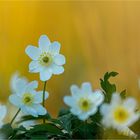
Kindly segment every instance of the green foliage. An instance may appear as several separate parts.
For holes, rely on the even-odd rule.
[[[116,85],[115,84],[111,84],[109,80],[111,77],[114,77],[118,75],[118,73],[116,72],[109,72],[105,73],[105,74],[103,79],[100,79],[100,83],[103,90],[104,90],[105,98],[105,102],[110,102],[111,98],[113,93],[116,92]]]

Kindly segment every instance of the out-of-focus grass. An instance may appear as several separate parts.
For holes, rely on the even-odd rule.
[[[62,96],[69,93],[69,86],[74,83],[79,84],[84,81],[88,81],[92,82],[94,88],[99,87],[99,79],[105,72],[115,70],[121,74],[114,80],[118,85],[119,90],[126,88],[129,92],[127,93],[139,98],[139,94],[137,80],[140,75],[140,25],[140,2],[129,2],[113,1],[111,2],[107,1],[97,2],[99,1],[83,2],[78,1],[72,2],[52,1],[1,1],[0,4],[0,100],[6,101],[9,94],[9,81],[11,74],[18,70],[22,73],[21,74],[26,76],[31,80],[38,79],[38,74],[28,74],[28,65],[30,60],[26,55],[24,51],[27,45],[30,44],[37,45],[39,36],[42,34],[47,34],[52,41],[57,40],[61,43],[62,47],[61,52],[66,56],[67,62],[65,66],[65,73],[59,76],[55,76],[48,82],[47,89],[50,93],[50,97],[47,102],[47,108],[51,113],[55,114],[62,105]],[[40,89],[41,89],[43,85],[41,82]]]

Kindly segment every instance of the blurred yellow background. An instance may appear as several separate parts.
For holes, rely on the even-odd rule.
[[[60,42],[62,46],[61,49],[61,53],[65,55],[67,60],[65,67],[65,73],[59,76],[55,76],[48,82],[47,89],[50,93],[50,97],[47,101],[47,108],[54,116],[56,113],[63,104],[63,96],[70,93],[69,90],[70,85],[74,83],[80,85],[83,81],[88,81],[92,82],[93,88],[100,88],[99,80],[106,71],[116,71],[121,74],[113,81],[117,83],[118,89],[120,91],[127,88],[128,94],[137,97],[139,101],[140,93],[138,87],[138,79],[140,76],[140,1],[99,1],[91,1],[87,2],[79,1],[45,1],[10,1],[0,1],[0,101],[6,102],[10,93],[9,82],[11,75],[18,70],[22,75],[26,76],[31,80],[39,80],[39,74],[30,74],[28,71],[28,65],[31,60],[29,58],[25,53],[25,49],[27,45],[32,44],[37,46],[39,37],[42,34],[47,34],[52,41],[56,40]],[[44,86],[40,83],[40,89]]]

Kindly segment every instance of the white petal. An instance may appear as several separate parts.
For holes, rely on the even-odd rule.
[[[71,108],[70,110],[72,114],[77,115],[79,115],[81,112],[82,111],[76,108]]]
[[[80,93],[80,88],[79,90],[78,86],[74,85],[73,84],[70,88],[72,95],[72,96],[76,96],[75,95]]]
[[[90,95],[92,100],[93,101],[95,105],[99,106],[103,101],[104,100],[104,96],[102,92],[98,90],[99,91],[92,92],[94,93]]]
[[[43,69],[39,63],[38,61],[31,61],[29,65],[29,72],[35,73],[39,72]]]
[[[75,100],[70,96],[65,96],[64,99],[64,103],[68,105],[68,106],[72,106],[71,107],[75,105]]]
[[[39,56],[41,55],[41,51],[39,50],[40,49],[31,45],[30,45],[28,46],[27,47],[25,51],[28,56],[32,59],[34,60],[38,60]]]
[[[105,103],[105,104],[102,105],[100,109],[101,114],[104,115],[108,115],[110,113],[110,109],[109,105]]]
[[[93,108],[86,113],[90,116],[93,115],[97,112],[97,109],[98,111],[97,107],[93,106]]]
[[[23,113],[31,115],[35,117],[38,117],[38,113],[37,113],[36,109],[30,106],[23,106],[21,109],[21,110]]]
[[[122,103],[122,101],[119,93],[113,93],[111,101],[111,103],[114,107],[115,106]]]
[[[63,66],[58,66],[54,64],[51,66],[52,73],[58,75],[63,73],[64,71],[64,70]]]
[[[20,107],[22,104],[21,98],[15,94],[13,94],[9,96],[9,101],[14,105],[20,108]]]
[[[86,82],[82,84],[82,91],[85,93],[91,93],[92,91],[92,87],[90,83],[88,82]]]
[[[64,65],[66,63],[65,60],[65,56],[60,54],[58,54],[54,56],[54,63],[58,65]]]
[[[86,113],[82,113],[78,115],[78,118],[83,121],[87,120],[89,117],[90,116]]]
[[[5,118],[7,111],[7,110],[6,106],[2,105],[0,105],[0,122]]]
[[[26,88],[26,92],[28,92],[26,93],[31,92],[37,88],[38,88],[38,81],[33,81],[29,83],[28,84]]]
[[[46,81],[50,79],[52,75],[52,73],[48,70],[44,70],[40,72],[40,80],[42,81]]]
[[[125,100],[124,101],[123,105],[129,110],[135,111],[134,110],[136,109],[137,103],[135,99],[133,98],[129,98]]]
[[[138,113],[131,113],[131,117],[128,121],[126,125],[128,126],[128,127],[133,125],[135,122],[139,120],[140,116],[140,114]]]
[[[18,93],[23,90],[24,90],[24,89],[28,82],[27,78],[23,77],[20,78],[19,74],[17,71],[12,77],[10,83],[11,89],[13,94],[14,93]]]
[[[49,52],[53,54],[59,54],[60,49],[60,45],[61,46],[59,42],[55,41],[54,42],[50,44]]]
[[[38,115],[44,115],[48,112],[46,110],[42,105],[38,104],[34,104],[32,107],[36,110]]]
[[[46,35],[41,35],[39,39],[39,48],[43,51],[48,51],[49,50],[49,46],[51,43],[49,39]]]
[[[33,126],[37,124],[36,121],[31,120],[29,121],[25,121],[19,124],[19,125],[24,127],[28,130],[30,130],[32,127]]]
[[[38,91],[40,92],[37,92],[34,98],[34,103],[42,103],[43,95],[43,91]],[[45,101],[47,99],[49,95],[47,91],[45,93]]]

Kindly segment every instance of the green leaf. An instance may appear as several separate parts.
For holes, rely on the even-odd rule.
[[[31,129],[28,131],[27,132],[31,134],[36,134],[37,133],[44,132],[57,135],[63,135],[63,132],[56,126],[52,124],[48,123],[46,124],[35,125],[32,129]]]
[[[109,80],[110,80],[111,77],[114,77],[118,75],[118,73],[116,72],[109,72],[111,73],[108,72],[106,73],[105,74],[103,79],[100,79],[100,83],[103,90],[104,90],[105,98],[105,102],[110,102],[112,95],[112,93],[116,92],[116,85],[115,84],[111,84]]]
[[[62,108],[59,112],[58,117],[61,117],[62,116],[70,113],[69,109]]]
[[[51,117],[49,113],[45,114],[47,115],[41,115],[37,117],[34,117],[30,115],[22,116],[20,121],[16,122],[18,123],[21,123],[25,121],[34,120],[40,120],[44,118],[47,120],[51,119]]]
[[[9,124],[2,125],[4,126],[0,129],[0,134],[3,134],[5,138],[8,138],[13,135],[14,131],[11,125],[12,124],[7,123]]]
[[[121,98],[124,99],[126,98],[126,89],[124,90],[120,93]]]
[[[73,133],[73,138],[76,139],[101,139],[103,135],[102,129],[97,125],[95,124],[97,123],[91,123],[83,122],[80,126],[77,131]]]
[[[71,128],[72,126],[71,122],[73,118],[73,116],[70,112],[69,114],[64,115],[58,118],[62,123],[62,127],[68,132],[70,133],[71,132]]]

